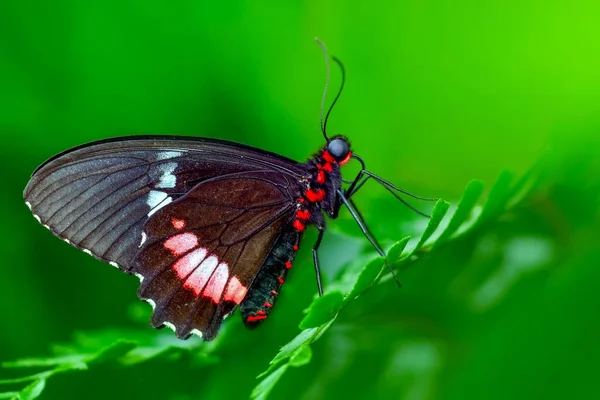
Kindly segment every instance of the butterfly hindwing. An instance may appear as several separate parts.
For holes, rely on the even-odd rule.
[[[289,226],[295,211],[294,200],[297,195],[286,177],[265,172],[254,172],[236,173],[207,180],[199,184],[188,193],[159,210],[149,218],[143,229],[143,241],[132,271],[143,279],[138,294],[155,306],[152,321],[153,326],[172,325],[178,337],[184,338],[195,332],[210,340],[215,336],[224,317],[231,313],[242,301],[285,226]]]
[[[278,297],[289,271],[292,267],[302,234],[291,225],[284,227],[277,241],[263,264],[257,277],[240,306],[241,313],[245,326],[251,329],[255,328],[263,322],[269,315]]]

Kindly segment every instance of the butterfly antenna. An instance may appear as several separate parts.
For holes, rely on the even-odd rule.
[[[327,49],[324,43],[317,38],[314,39],[322,49],[324,55],[326,68],[326,79],[320,107],[320,127],[326,141],[329,142],[325,129],[326,122],[323,117],[324,113],[324,109],[327,90],[329,85],[330,75],[329,57]]]
[[[332,58],[339,66],[341,70],[342,76],[342,81],[339,89],[325,117],[325,119],[323,127],[323,132],[326,132],[326,128],[328,119],[333,108],[341,95],[345,82],[345,69],[342,63],[339,59],[334,56]]]

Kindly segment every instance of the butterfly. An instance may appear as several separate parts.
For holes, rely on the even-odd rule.
[[[342,206],[346,206],[380,256],[385,254],[372,237],[351,199],[368,180],[376,180],[405,204],[399,193],[412,195],[366,170],[363,160],[352,152],[348,139],[343,136],[328,137],[326,133],[327,118],[341,92],[343,83],[324,121],[321,113],[321,127],[326,143],[315,155],[303,163],[269,152],[241,144],[216,139],[168,136],[131,136],[99,141],[73,148],[51,158],[36,169],[24,191],[24,198],[36,219],[58,237],[98,259],[140,279],[138,296],[153,306],[151,325],[156,328],[168,326],[183,340],[194,333],[209,341],[216,336],[223,320],[239,307],[245,325],[252,329],[268,318],[291,267],[307,226],[317,227],[318,237],[312,250],[319,294],[323,293],[320,275],[318,251],[326,226],[326,218],[336,218]],[[351,182],[342,178],[341,167],[353,159],[361,163],[361,170]]]

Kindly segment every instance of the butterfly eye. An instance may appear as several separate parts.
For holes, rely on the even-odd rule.
[[[350,153],[350,149],[349,144],[345,139],[337,137],[331,140],[328,144],[327,148],[330,154],[339,162],[346,159]]]

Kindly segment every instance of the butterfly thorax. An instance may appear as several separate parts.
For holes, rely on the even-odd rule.
[[[316,155],[305,163],[307,174],[304,180],[305,189],[301,198],[298,199],[297,208],[297,220],[304,221],[318,225],[324,224],[324,218],[321,211],[325,211],[329,217],[336,218],[341,203],[338,198],[338,190],[341,190],[342,180],[340,168],[347,160],[337,161],[330,153],[326,146]],[[301,223],[295,222],[299,227]]]

